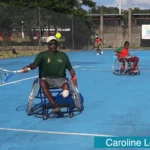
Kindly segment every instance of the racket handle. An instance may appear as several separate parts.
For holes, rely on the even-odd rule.
[[[20,73],[24,72],[23,68],[22,70],[19,70],[16,72]],[[28,68],[26,69],[29,71],[32,69]]]

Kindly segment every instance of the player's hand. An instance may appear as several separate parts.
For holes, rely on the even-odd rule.
[[[73,85],[77,87],[78,86],[77,81],[77,80],[72,79]]]
[[[76,86],[77,87],[78,86],[77,82],[77,78],[75,74],[73,77],[72,75],[72,81],[75,87]]]
[[[24,67],[22,68],[23,72],[24,73],[29,72],[29,68],[28,67]]]
[[[51,103],[53,107],[54,108],[58,108],[58,104],[57,104],[53,101],[51,101]]]
[[[54,101],[52,104],[53,108],[53,112],[55,113],[60,112],[60,107],[59,109],[58,103],[57,105]]]

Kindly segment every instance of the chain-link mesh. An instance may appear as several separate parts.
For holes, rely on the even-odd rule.
[[[14,46],[21,47],[22,49],[25,48],[32,46],[38,46],[38,49],[43,49],[45,45],[45,41],[48,36],[57,34],[56,33],[56,32],[60,32],[61,34],[61,38],[59,39],[60,47],[64,49],[66,48],[75,49],[87,49],[91,41],[90,39],[91,33],[90,24],[92,23],[83,17],[79,17],[60,13],[58,13],[48,10],[40,8],[34,9],[13,6],[3,5],[1,3],[0,8],[0,12],[1,16],[0,23],[0,44],[1,48],[4,47],[6,48]]]
[[[95,37],[97,33],[103,40],[106,48],[115,48],[123,45],[124,41],[129,40],[133,48],[134,47],[139,47],[145,45],[144,41],[141,40],[141,28],[142,24],[150,24],[149,20],[144,19],[140,20],[141,19],[136,19],[131,11],[131,28],[129,28],[129,11],[124,12],[121,14],[117,14],[119,13],[117,8],[111,8],[114,10],[103,8],[103,22],[101,22],[101,11],[97,14],[89,14],[88,18],[91,17],[91,20],[84,17],[75,16],[66,14],[58,13],[48,10],[40,8],[35,9],[31,9],[22,7],[12,6],[1,4],[0,7],[0,12],[1,16],[0,23],[0,50],[10,49],[11,48],[21,49],[28,50],[26,49],[43,50],[48,48],[45,45],[45,41],[48,36],[57,34],[55,32],[60,32],[62,36],[59,40],[59,49],[93,49]],[[115,12],[112,15],[111,12]]]

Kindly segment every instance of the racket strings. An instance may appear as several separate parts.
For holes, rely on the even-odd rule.
[[[12,73],[8,71],[4,70],[0,70],[0,84],[2,84],[6,82],[14,73]]]
[[[7,73],[1,70],[0,71],[0,84],[4,83],[5,76],[7,76]]]
[[[3,73],[6,75],[4,76],[8,76],[8,72]]]
[[[2,84],[8,81],[14,74],[18,73],[22,73],[23,71],[24,70],[19,70],[15,71],[7,70],[3,68],[0,68],[0,84]],[[27,69],[30,70],[30,68]]]

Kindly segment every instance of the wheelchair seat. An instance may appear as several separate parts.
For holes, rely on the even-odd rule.
[[[112,70],[114,75],[132,75],[132,76],[136,75],[140,75],[140,71],[136,72],[135,70],[135,72],[131,69],[132,63],[132,62],[126,60],[126,58],[119,59],[117,56],[112,66]]]
[[[38,82],[39,82],[39,80],[38,78],[34,80],[29,97],[26,111],[27,115],[34,115],[39,117],[39,116],[43,118],[43,120],[45,120],[53,115],[54,116],[58,117],[59,116],[64,116],[64,114],[69,114],[70,119],[71,118],[73,117],[75,112],[77,112],[81,113],[83,110],[84,109],[83,104],[83,99],[82,95],[78,92],[78,90],[73,84],[71,79],[67,78],[67,81],[69,85],[69,95],[67,98],[63,98],[62,95],[62,89],[58,88],[49,88],[49,89],[51,92],[54,99],[60,108],[66,110],[56,113],[55,113],[52,111],[49,113],[50,110],[53,110],[53,108],[49,101],[45,96]],[[41,101],[39,102],[36,101],[37,103],[33,105],[34,101],[35,103],[34,99],[39,100]],[[38,85],[39,85],[39,89],[37,90]]]

